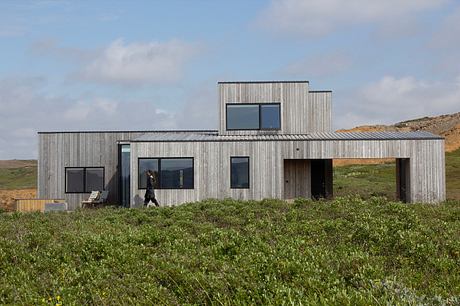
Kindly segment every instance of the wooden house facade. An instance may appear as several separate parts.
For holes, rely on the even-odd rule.
[[[290,199],[299,197],[328,198],[333,196],[333,175],[332,160],[343,158],[396,158],[396,191],[399,199],[406,202],[419,202],[436,203],[445,200],[445,183],[444,138],[425,132],[392,132],[338,133],[332,131],[331,108],[332,93],[328,91],[310,91],[308,82],[304,81],[282,82],[218,82],[219,98],[219,126],[217,130],[170,131],[39,132],[38,195],[44,198],[65,198],[70,209],[76,209],[92,190],[109,190],[109,203],[116,203],[128,207],[142,206],[146,183],[145,170],[152,170],[156,179],[156,195],[162,205],[174,205],[210,198],[262,199],[267,198]]]

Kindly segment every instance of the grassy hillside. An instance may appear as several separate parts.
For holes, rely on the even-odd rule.
[[[446,153],[446,181],[447,197],[453,199],[460,199],[460,149],[453,152]]]
[[[384,196],[391,200],[395,200],[396,185],[395,162],[390,163],[367,165],[353,165],[339,166],[334,168],[334,196],[354,195],[357,194],[367,198],[373,195]],[[460,149],[452,152],[446,153],[446,184],[447,198],[460,200]]]
[[[346,305],[397,304],[458,305],[460,301],[460,202],[449,202],[442,206],[406,205],[388,202],[381,198],[375,198],[365,201],[355,198],[342,198],[329,202],[296,201],[292,204],[275,200],[242,202],[229,200],[223,201],[210,200],[174,208],[146,209],[107,209],[79,211],[74,213],[28,214],[0,214],[0,304],[46,304],[53,303],[74,304],[174,304],[293,304]]]
[[[6,161],[0,161],[0,189],[19,189],[36,188],[37,184],[37,162],[34,160],[21,161],[15,160],[10,160]]]
[[[368,198],[372,196],[384,196],[391,200],[395,200],[396,196],[396,177],[395,172],[396,170],[394,161],[389,163],[368,165],[364,164],[349,165],[334,167],[334,175],[333,179],[334,187],[334,196],[359,195],[365,198]]]

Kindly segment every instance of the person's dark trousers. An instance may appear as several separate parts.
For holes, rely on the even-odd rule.
[[[151,201],[158,207],[160,206],[158,202],[155,197],[155,194],[153,192],[149,191],[147,191],[145,195],[144,202],[144,206],[148,206],[146,205]]]

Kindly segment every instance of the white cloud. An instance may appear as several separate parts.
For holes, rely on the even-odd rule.
[[[178,126],[177,113],[159,108],[152,101],[126,100],[121,101],[95,95],[86,94],[84,97],[52,96],[42,92],[42,88],[46,86],[46,80],[42,78],[5,78],[0,80],[0,145],[2,149],[0,153],[0,159],[25,159],[37,157],[37,131],[98,130],[149,130],[176,129]]]
[[[279,34],[288,34],[302,36],[314,36],[323,35],[346,26],[364,23],[378,23],[382,26],[391,26],[392,20],[396,21],[405,18],[409,18],[413,15],[425,10],[436,8],[447,2],[447,0],[384,0],[386,1],[377,0],[273,0],[269,6],[258,17],[257,24]]]
[[[129,86],[151,84],[165,84],[177,82],[182,78],[187,64],[200,53],[204,50],[203,45],[198,43],[190,43],[175,39],[163,42],[142,42],[126,43],[121,39],[117,39],[104,48],[96,49],[85,49],[61,46],[53,39],[35,41],[29,49],[36,54],[74,62],[78,65],[75,71],[69,75],[74,79],[92,82]]]
[[[190,59],[198,53],[201,48],[196,45],[177,40],[173,40],[165,42],[159,42],[137,43],[125,44],[123,40],[119,39],[113,42],[88,63],[84,67],[80,73],[81,78],[88,80],[109,83],[125,84],[130,85],[148,83],[166,83],[178,81],[183,75],[184,67]]]
[[[342,95],[342,100],[334,103],[336,107],[334,112],[335,116],[335,128],[346,128],[364,124],[388,124],[419,117],[457,112],[460,111],[460,76],[449,82],[438,82],[419,80],[411,76],[399,78],[392,76],[386,76],[378,81],[369,84],[351,93]],[[337,100],[337,92],[334,99]]]
[[[323,54],[319,55],[306,57],[299,60],[291,63],[281,70],[280,72],[289,76],[293,76],[297,77],[301,76],[316,77],[320,77],[331,76],[336,75],[346,70],[351,67],[352,61],[350,57],[342,53],[336,52],[334,53]]]

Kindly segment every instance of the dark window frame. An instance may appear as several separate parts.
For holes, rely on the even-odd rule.
[[[250,156],[230,156],[230,188],[233,189],[250,189],[251,185],[250,172]],[[232,159],[235,158],[247,158],[248,160],[248,187],[233,187],[232,184]]]
[[[281,130],[282,126],[281,107],[281,103],[279,102],[275,102],[277,103],[226,103],[225,106],[225,114],[226,126],[226,130],[231,131],[260,131],[258,130],[265,131],[277,131]],[[258,106],[259,127],[257,128],[251,129],[247,129],[229,128],[228,125],[228,105],[236,105],[240,106],[247,105]],[[262,128],[262,114],[261,109],[262,109],[261,105],[277,105],[279,106],[278,110],[279,116],[280,128]]]
[[[94,190],[86,191],[86,187],[86,169],[102,169],[103,190],[100,191],[106,190],[105,189],[105,167],[100,166],[96,167],[79,167],[75,166],[73,167],[65,167],[64,175],[65,193],[66,194],[87,194],[92,192]],[[79,192],[68,192],[67,189],[67,169],[83,169],[83,191]]]
[[[140,167],[140,160],[151,159],[157,159],[158,161],[158,186],[160,186],[155,188],[155,189],[170,190],[190,190],[195,189],[194,181],[195,177],[194,168],[194,157],[139,157],[138,160],[138,166],[137,170],[138,174],[138,190],[146,190],[146,188],[141,188],[140,179],[140,175],[139,171]],[[166,187],[166,188],[161,186],[161,160],[162,160],[165,159],[167,160],[170,159],[191,159],[192,161],[192,185],[191,187],[183,188],[174,188]]]

